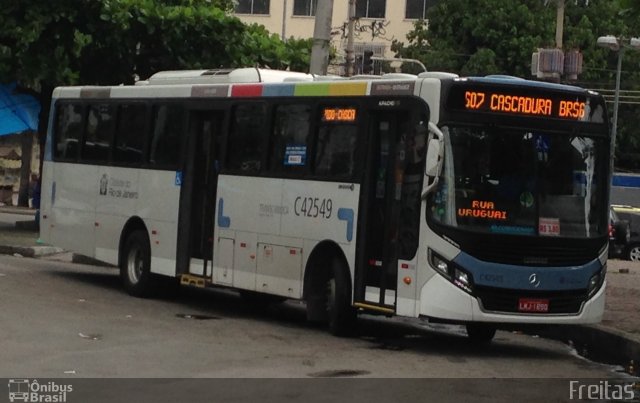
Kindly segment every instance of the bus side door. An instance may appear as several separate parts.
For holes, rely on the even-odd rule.
[[[219,171],[220,155],[222,136],[222,125],[224,118],[224,111],[192,111],[190,116],[189,133],[185,158],[180,203],[177,267],[177,274],[187,273],[207,277],[211,277],[211,264],[213,252],[213,231],[217,180]]]

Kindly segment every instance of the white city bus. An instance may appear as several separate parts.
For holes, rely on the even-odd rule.
[[[54,94],[44,163],[41,211],[41,236],[46,242],[119,266],[125,289],[134,296],[152,295],[170,280],[201,286],[224,286],[252,295],[304,300],[309,320],[327,321],[332,332],[340,335],[350,330],[358,313],[383,314],[466,325],[469,337],[490,341],[497,327],[533,324],[574,324],[599,322],[603,313],[607,247],[607,218],[610,141],[605,103],[600,95],[580,88],[505,77],[462,78],[446,73],[344,79],[253,69],[237,70],[164,72],[134,86],[56,88]]]

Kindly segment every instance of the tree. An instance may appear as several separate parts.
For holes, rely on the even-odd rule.
[[[550,44],[554,37],[552,25],[555,21],[554,13],[539,0],[449,0],[436,5],[428,10],[427,16],[429,23],[422,21],[416,22],[414,29],[407,37],[409,44],[395,42],[392,49],[401,57],[414,58],[422,61],[429,70],[442,70],[471,75],[482,75],[496,73],[524,76],[529,75],[531,51],[542,44]]]

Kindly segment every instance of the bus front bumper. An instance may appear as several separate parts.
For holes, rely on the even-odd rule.
[[[497,312],[484,311],[478,299],[465,292],[440,275],[435,274],[423,287],[420,294],[420,316],[454,322],[483,322],[506,323],[539,324],[592,324],[600,322],[604,311],[605,299],[606,280],[595,295],[584,303],[577,314],[560,314]]]

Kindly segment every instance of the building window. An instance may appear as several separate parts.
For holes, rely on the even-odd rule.
[[[294,16],[315,16],[316,12],[317,0],[294,0],[294,4],[293,13]]]
[[[427,10],[436,4],[438,0],[406,0],[406,4],[405,19],[426,19],[426,14]]]
[[[269,14],[270,0],[238,0],[235,9],[235,13],[240,14]]]
[[[361,18],[385,18],[386,0],[359,0],[356,4],[356,17]]]

